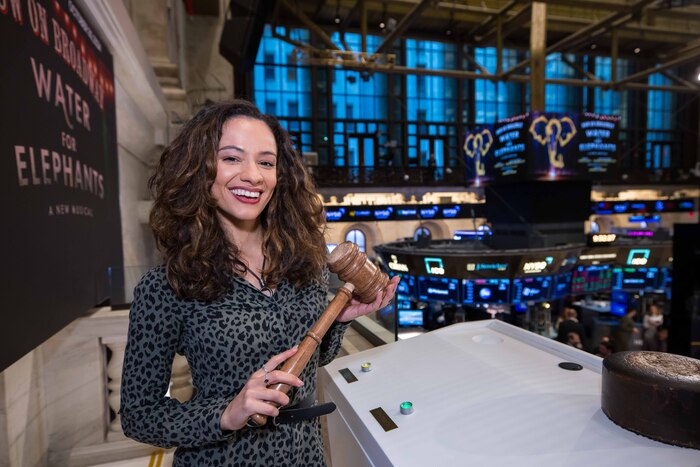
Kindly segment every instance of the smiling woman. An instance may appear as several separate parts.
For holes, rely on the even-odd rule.
[[[297,352],[297,345],[327,306],[327,297],[323,206],[288,136],[274,117],[261,114],[255,106],[245,100],[213,104],[200,111],[165,150],[150,184],[155,200],[150,222],[166,264],[147,273],[135,290],[122,381],[121,411],[124,434],[137,440],[163,447],[177,446],[174,466],[279,465],[324,466],[323,449],[318,417],[330,409],[314,405],[316,369],[335,358],[348,320],[386,306],[393,296],[397,278],[378,294],[371,305],[354,301],[338,315],[300,377],[275,369]],[[174,353],[185,354],[192,371],[195,397],[185,403],[166,397]],[[245,422],[256,413],[276,420],[276,426],[248,427]],[[280,384],[292,386],[289,395],[271,388]],[[293,417],[285,416],[286,405],[295,409]]]

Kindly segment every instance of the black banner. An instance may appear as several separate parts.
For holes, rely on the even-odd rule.
[[[110,267],[122,268],[121,233],[119,210],[117,145],[112,57],[98,33],[71,0],[19,0],[0,2],[0,90],[4,118],[0,131],[0,186],[5,222],[2,245],[3,252],[1,289],[5,314],[0,339],[0,371],[77,317],[109,297],[108,271]]]

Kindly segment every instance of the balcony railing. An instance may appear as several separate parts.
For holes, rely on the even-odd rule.
[[[374,186],[405,186],[409,185],[422,186],[465,186],[465,169],[461,167],[391,167],[357,166],[332,167],[324,166],[315,166],[310,168],[318,187],[351,187]]]

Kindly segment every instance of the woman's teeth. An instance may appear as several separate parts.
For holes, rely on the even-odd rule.
[[[249,191],[241,189],[232,189],[234,190],[230,190],[234,195],[247,197],[252,198],[259,198],[260,194],[260,192]]]

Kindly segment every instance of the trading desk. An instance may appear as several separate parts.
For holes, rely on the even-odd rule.
[[[700,466],[700,451],[663,444],[622,429],[607,418],[600,409],[602,359],[497,320],[457,324],[419,336],[337,359],[319,370],[319,387],[324,400],[336,402],[338,409],[327,417],[332,467],[357,466],[562,466],[693,466]],[[400,406],[405,400],[413,403],[413,414],[401,414]],[[561,362],[578,363],[583,368],[578,371],[559,368]],[[360,367],[368,361],[372,371],[364,372]]]

